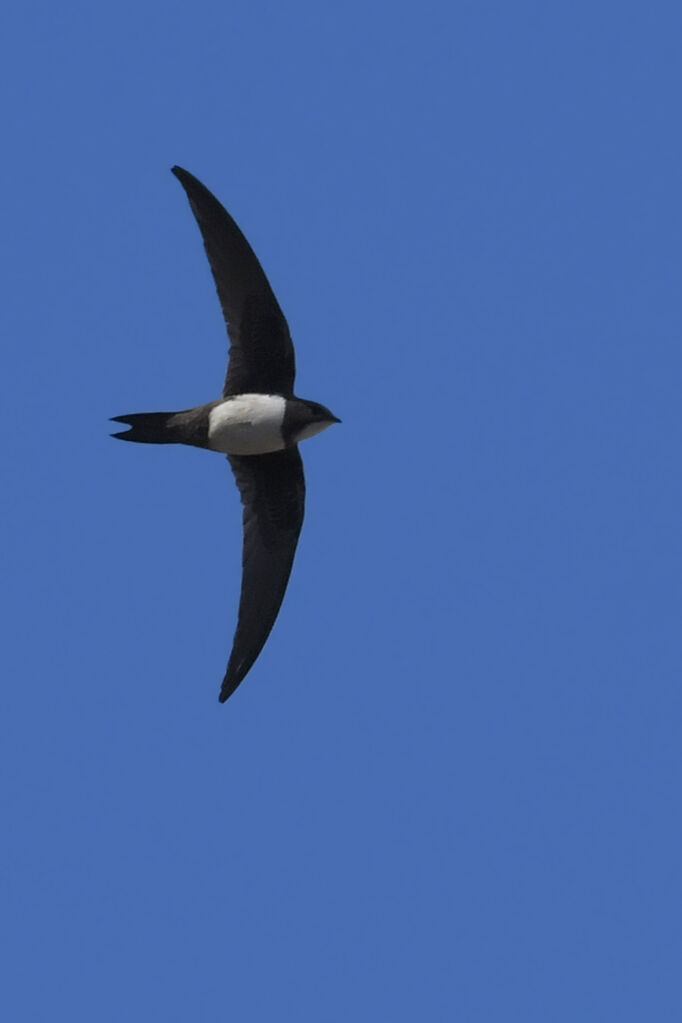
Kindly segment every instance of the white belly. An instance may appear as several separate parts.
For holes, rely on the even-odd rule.
[[[263,454],[283,449],[285,445],[282,434],[282,426],[285,410],[285,399],[279,395],[245,394],[226,400],[212,409],[209,415],[208,437],[209,447],[213,450],[227,454],[244,455]]]

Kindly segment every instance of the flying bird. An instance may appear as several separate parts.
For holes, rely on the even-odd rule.
[[[230,340],[228,368],[221,398],[200,406],[177,412],[141,413],[112,417],[131,428],[111,436],[128,441],[157,444],[180,443],[227,454],[243,503],[242,581],[237,626],[219,700],[225,702],[245,678],[261,651],[273,627],[286,590],[304,517],[305,481],[298,443],[341,421],[323,405],[294,396],[295,352],[287,323],[259,261],[238,226],[213,194],[189,172],[177,166],[171,170],[183,186],[200,229]]]

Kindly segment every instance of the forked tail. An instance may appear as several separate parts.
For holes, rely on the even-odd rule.
[[[125,424],[132,429],[111,434],[116,438],[128,441],[159,444],[176,443],[180,441],[177,431],[172,422],[175,418],[176,413],[157,412],[153,413],[142,413],[113,417],[111,421]]]

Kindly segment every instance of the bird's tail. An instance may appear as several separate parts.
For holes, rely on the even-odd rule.
[[[142,413],[113,417],[111,421],[125,424],[132,429],[111,434],[116,438],[128,441],[159,444],[176,443],[180,441],[174,422],[177,413],[157,412],[153,413]]]

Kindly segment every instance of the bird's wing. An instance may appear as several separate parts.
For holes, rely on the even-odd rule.
[[[223,391],[224,397],[241,393],[272,393],[292,396],[295,374],[295,354],[287,322],[256,256],[236,223],[210,191],[186,170],[176,166],[171,169],[184,188],[202,235],[231,342],[227,375]]]
[[[305,485],[302,461],[297,447],[273,453],[253,456],[228,456],[239,488],[244,509],[243,574],[237,627],[232,650],[220,694],[220,702],[227,700],[244,678],[257,658],[273,627],[285,593],[304,516]]]

